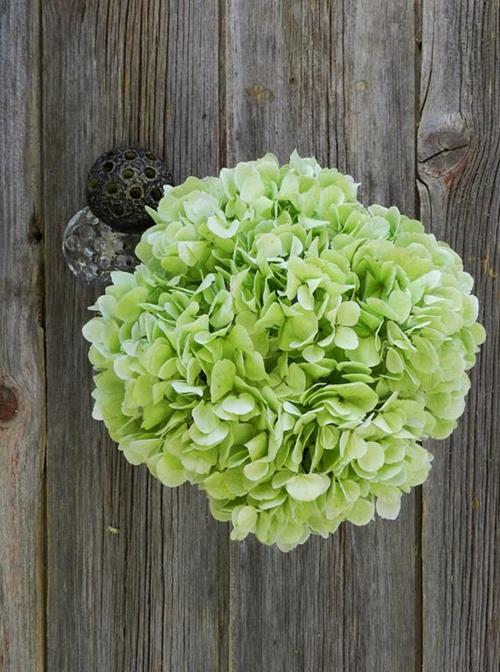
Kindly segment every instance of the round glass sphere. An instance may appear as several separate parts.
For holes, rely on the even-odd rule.
[[[114,231],[94,216],[87,206],[73,215],[65,229],[62,242],[63,254],[68,266],[75,276],[88,282],[96,281],[109,282],[110,278],[110,272],[114,270],[131,271],[135,268],[137,261],[134,250],[139,238],[138,234],[127,234]]]

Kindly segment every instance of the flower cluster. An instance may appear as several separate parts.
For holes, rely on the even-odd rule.
[[[189,480],[207,493],[214,518],[232,521],[232,538],[240,540],[252,532],[262,542],[288,551],[315,533],[327,537],[345,520],[363,526],[377,515],[394,520],[399,512],[401,495],[426,480],[432,457],[420,444],[421,439],[447,437],[461,414],[469,384],[467,372],[485,335],[477,321],[478,302],[471,292],[473,282],[455,251],[425,232],[421,223],[377,204],[365,209],[356,199],[357,186],[351,178],[294,153],[283,167],[272,154],[221,171],[218,178],[188,179],[178,187],[167,187],[156,211],[149,211],[156,224],[144,233],[136,251],[141,263],[133,273],[113,272],[113,282],[92,308],[100,314],[85,325],[83,334],[91,343],[89,357],[96,371],[94,417],[101,419],[131,464],[146,464],[157,478],[171,488]]]

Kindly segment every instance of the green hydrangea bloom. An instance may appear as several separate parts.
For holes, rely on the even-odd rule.
[[[471,292],[473,282],[455,251],[425,232],[421,223],[377,204],[364,208],[356,199],[357,187],[352,178],[293,153],[288,164],[280,166],[274,154],[221,171],[218,178],[188,179],[178,187],[166,187],[157,212],[149,211],[156,224],[144,233],[136,251],[141,263],[133,273],[114,272],[113,282],[92,308],[100,314],[85,325],[83,333],[91,343],[89,358],[96,370],[94,418],[102,419],[130,463],[144,464],[168,487],[190,481],[207,493],[214,518],[233,521],[232,538],[240,540],[252,533],[262,542],[288,551],[315,533],[327,537],[345,520],[363,526],[375,517],[397,518],[402,494],[426,480],[433,456],[419,444],[422,439],[448,437],[462,412],[469,383],[467,373],[486,334],[477,322],[478,302]]]

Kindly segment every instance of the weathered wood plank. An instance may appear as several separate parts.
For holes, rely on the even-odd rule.
[[[330,81],[329,67],[331,30],[327,3],[319,3],[317,8],[302,13],[303,3],[258,2],[250,4],[242,1],[228,3],[227,93],[228,145],[228,164],[255,158],[271,150],[284,162],[295,147],[304,155],[314,154],[324,163],[329,162],[328,104]],[[253,537],[231,545],[231,669],[235,672],[256,672],[262,670],[322,670],[325,664],[343,661],[343,623],[340,609],[329,607],[342,602],[344,579],[344,560],[340,534],[326,542],[315,538],[289,554],[261,546]]]
[[[70,216],[84,204],[85,173],[99,153],[119,143],[138,142],[167,157],[177,182],[190,174],[216,173],[219,164],[218,7],[216,2],[138,0],[76,1],[49,0],[43,3],[45,214],[48,225],[47,308],[49,409],[48,459],[48,670],[66,671],[227,670],[226,624],[227,576],[227,529],[211,520],[204,496],[189,488],[168,491],[141,469],[130,467],[90,416],[90,370],[80,329],[99,290],[76,282],[64,265],[60,250],[62,229]]]
[[[273,151],[284,161],[295,146],[302,154],[315,154],[320,161],[350,172],[363,183],[361,199],[396,205],[410,214],[415,210],[414,85],[413,5],[406,2],[270,2],[228,2],[227,94],[228,156],[229,164]],[[367,528],[344,527],[329,541],[314,539],[286,556],[275,549],[262,548],[252,539],[231,546],[231,669],[247,672],[266,670],[383,670],[387,672],[413,669],[420,659],[417,536],[418,523],[414,496],[406,497],[398,522],[378,521]]]
[[[0,324],[0,669],[5,672],[40,671],[44,670],[44,471],[45,392],[44,373],[43,321],[42,227],[40,217],[41,175],[39,164],[40,148],[40,93],[38,1],[20,0],[16,3],[0,3],[0,144],[2,151],[0,171],[0,302],[2,309]]]
[[[498,4],[494,0],[449,2],[423,0],[421,116],[418,147],[420,191],[423,219],[438,237],[447,241],[464,257],[465,267],[476,278],[475,289],[481,304],[481,318],[488,332],[488,341],[483,347],[477,368],[472,375],[472,385],[466,413],[452,437],[444,444],[434,445],[435,460],[431,477],[424,488],[423,537],[423,664],[428,672],[438,669],[493,672],[500,669],[500,624],[498,606],[500,599],[499,529],[500,511],[500,456],[497,445],[500,428],[499,386],[500,296],[498,291],[500,204],[499,158],[500,154],[500,93]]]
[[[339,167],[345,168],[361,182],[360,197],[364,203],[378,202],[388,206],[395,205],[408,215],[415,214],[415,47],[413,39],[415,31],[413,3],[403,0],[390,3],[366,0],[355,4],[344,2],[343,21],[337,25],[336,36],[345,36],[340,43],[343,78],[339,78],[337,88],[343,87],[336,113],[340,142],[345,154],[345,164],[339,156]],[[420,514],[417,492],[403,498],[402,511],[397,521],[378,520],[367,528],[345,527],[345,562],[348,579],[344,592],[344,618],[345,636],[349,639],[344,670],[400,672],[419,668],[421,656],[420,643],[420,564],[419,552]]]

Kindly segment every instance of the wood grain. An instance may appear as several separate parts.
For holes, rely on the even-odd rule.
[[[423,629],[424,671],[441,670],[495,672],[500,668],[500,568],[499,559],[500,537],[500,458],[498,439],[500,431],[499,381],[500,313],[499,274],[500,176],[500,92],[498,3],[491,1],[428,2],[423,0],[421,118],[418,143],[419,181],[423,219],[438,237],[448,241],[464,259],[465,268],[475,277],[475,292],[480,299],[482,321],[489,334],[472,377],[472,386],[465,415],[450,440],[432,447],[435,454],[433,473],[424,488],[423,543]]]
[[[119,143],[140,143],[165,156],[178,182],[190,174],[216,173],[219,164],[218,3],[142,0],[48,1],[43,3],[43,21],[45,217],[50,224],[47,234],[47,370],[49,391],[48,472],[48,669],[60,672],[137,672],[149,670],[225,670],[227,666],[227,529],[210,518],[205,498],[189,487],[169,492],[142,469],[130,467],[90,416],[90,370],[80,329],[100,288],[77,282],[65,267],[60,251],[62,230],[71,215],[83,205],[86,170],[100,153]]]
[[[337,21],[335,35],[344,37],[337,46],[341,53],[342,77],[336,77],[339,102],[335,110],[339,148],[339,165],[361,181],[360,198],[365,203],[377,202],[388,206],[394,205],[410,216],[416,213],[415,174],[415,22],[413,5],[405,0],[390,3],[366,0],[355,4],[344,2],[342,20]],[[345,527],[344,552],[347,579],[344,591],[344,633],[348,639],[344,659],[344,670],[397,672],[421,668],[420,633],[420,514],[417,491],[402,499],[402,511],[397,521],[378,520],[367,528]]]
[[[42,671],[44,667],[44,452],[45,406],[43,323],[42,227],[40,205],[41,190],[39,100],[40,88],[38,3],[26,0],[15,3],[0,3],[0,146],[2,150],[0,169],[0,301],[1,308],[0,331],[0,669],[9,672]]]
[[[407,672],[496,672],[500,667],[500,535],[499,276],[500,37],[497,0],[355,0],[251,0],[0,0],[0,184],[0,569],[0,672],[305,672]],[[141,469],[130,467],[91,416],[91,372],[80,330],[101,287],[76,282],[61,258],[61,234],[70,216],[84,205],[85,173],[100,153],[121,143],[140,143],[165,156],[177,182],[273,151],[285,162],[293,148],[352,174],[361,182],[360,199],[378,201],[420,216],[436,236],[449,242],[463,256],[465,267],[474,276],[488,338],[474,371],[467,410],[451,439],[431,445],[435,465],[423,491],[405,497],[400,519],[358,528],[346,524],[329,540],[314,538],[288,555],[255,542],[229,543],[227,527],[210,519],[205,496],[190,486],[168,491]]]
[[[415,170],[414,49],[412,40],[401,39],[401,33],[413,36],[413,8],[405,2],[312,3],[248,2],[242,0],[228,3],[227,93],[228,159],[231,164],[272,150],[284,161],[295,146],[302,154],[315,154],[320,161],[350,171],[363,183],[361,198],[395,205],[412,214],[415,209]],[[382,670],[386,672],[413,669],[419,660],[419,598],[415,497],[405,497],[402,514],[398,522],[378,521],[368,528],[358,529],[347,525],[327,541],[312,538],[306,545],[286,555],[273,548],[263,548],[252,539],[231,546],[231,669],[246,672],[265,670]]]

